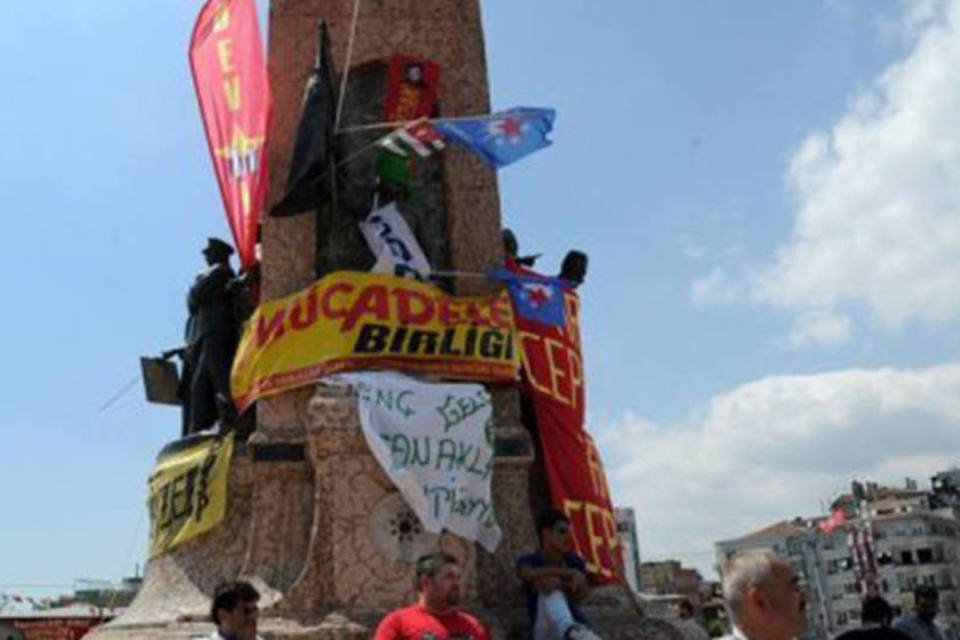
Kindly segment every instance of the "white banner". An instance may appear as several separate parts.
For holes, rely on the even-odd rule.
[[[363,372],[337,375],[336,379],[348,382],[357,391],[360,419],[366,440],[373,454],[428,531],[438,533],[443,529],[478,542],[490,552],[494,551],[501,537],[501,531],[496,521],[491,494],[491,483],[494,462],[491,397],[483,386],[475,384],[429,384],[394,372]]]
[[[373,254],[377,257],[377,262],[371,270],[375,273],[385,273],[402,277],[414,276],[421,280],[425,280],[431,271],[431,267],[417,241],[393,202],[381,208],[374,210],[360,226],[362,232]]]

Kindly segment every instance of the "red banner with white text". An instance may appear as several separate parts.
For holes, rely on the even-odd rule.
[[[550,326],[525,319],[518,313],[514,314],[520,342],[523,372],[523,393],[532,400],[546,473],[554,506],[565,512],[571,521],[577,552],[584,557],[592,581],[599,583],[617,583],[622,573],[622,551],[605,474],[596,446],[584,427],[584,381],[579,332],[579,296],[572,290],[565,290],[566,326]]]
[[[193,31],[189,55],[195,86],[212,160],[228,219],[242,266],[247,268],[254,264],[258,222],[267,194],[266,137],[271,107],[269,84],[254,0],[208,0],[201,10]]]

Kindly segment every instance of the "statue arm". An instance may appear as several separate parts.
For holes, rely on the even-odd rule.
[[[205,273],[199,276],[188,294],[188,307],[192,308],[196,308],[208,301],[212,293],[224,287],[233,275],[229,268],[221,264],[217,264]]]

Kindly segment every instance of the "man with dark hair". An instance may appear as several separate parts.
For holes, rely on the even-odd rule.
[[[927,585],[918,585],[914,591],[914,604],[915,614],[902,616],[894,624],[894,629],[900,631],[914,640],[944,640],[944,634],[933,622],[939,611],[939,593],[935,586]]]
[[[684,598],[677,603],[677,625],[686,640],[709,640],[709,636],[706,631],[696,620],[694,606],[690,599]]]
[[[525,588],[528,611],[533,627],[534,640],[596,640],[597,636],[587,627],[587,619],[576,605],[588,592],[585,560],[571,550],[572,543],[571,526],[569,520],[561,511],[551,508],[540,514],[537,523],[540,539],[540,550],[520,557],[517,562],[518,574]]]
[[[865,599],[861,607],[861,627],[839,635],[835,640],[909,640],[908,636],[895,629],[891,628],[893,617],[893,610],[887,601],[879,596],[873,596]]]
[[[457,559],[450,554],[439,552],[419,557],[415,566],[414,585],[419,598],[415,604],[391,612],[379,623],[373,640],[490,640],[487,630],[476,618],[458,609],[461,594],[460,590],[461,572]]]
[[[209,640],[259,640],[257,633],[257,623],[259,592],[247,581],[236,581],[222,584],[216,588],[211,606],[211,618],[217,629]]]

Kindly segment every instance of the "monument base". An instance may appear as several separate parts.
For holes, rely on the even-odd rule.
[[[385,612],[414,601],[411,577],[415,558],[440,548],[459,558],[464,574],[464,608],[480,617],[497,640],[529,636],[522,591],[514,567],[515,557],[537,545],[529,505],[529,473],[533,460],[529,441],[515,419],[515,399],[505,390],[494,391],[494,425],[498,450],[493,475],[493,496],[504,538],[496,553],[490,555],[471,542],[450,534],[438,535],[425,532],[368,450],[360,425],[356,400],[341,388],[319,386],[301,397],[303,422],[286,425],[261,425],[246,444],[236,446],[231,464],[224,521],[214,529],[150,561],[141,590],[124,614],[88,635],[94,640],[178,640],[211,634],[213,627],[209,622],[211,595],[219,582],[246,578],[261,592],[261,635],[268,640],[357,640],[370,637]],[[604,638],[680,638],[669,624],[639,616],[621,590],[608,587],[594,590],[586,611]]]

